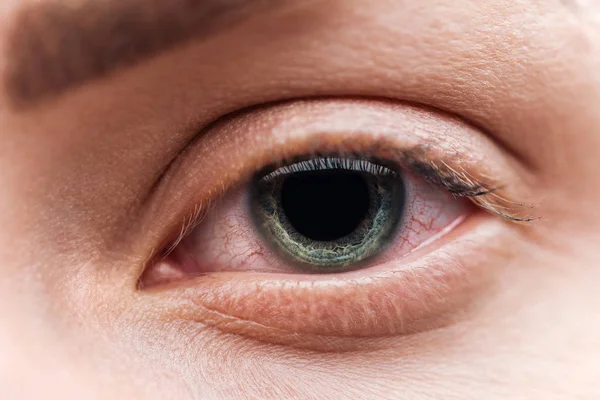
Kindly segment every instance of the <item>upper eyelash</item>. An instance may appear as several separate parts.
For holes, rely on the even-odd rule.
[[[443,161],[436,162],[432,161],[417,160],[415,156],[416,150],[403,152],[401,157],[408,168],[428,182],[442,188],[457,197],[464,197],[468,198],[481,207],[508,220],[519,222],[529,222],[538,218],[527,216],[522,216],[518,214],[522,210],[530,207],[520,203],[512,202],[496,194],[498,187],[493,187],[477,179],[464,170],[459,171]],[[371,173],[379,175],[397,174],[394,170],[381,165],[386,162],[368,161],[364,154],[339,154],[343,157],[316,153],[300,158],[296,157],[292,160],[279,162],[276,166],[268,167],[273,171],[260,178],[268,181],[279,176],[299,172],[332,169],[344,169]],[[484,196],[492,196],[495,202]]]
[[[352,171],[365,172],[380,176],[385,176],[396,175],[395,171],[374,161],[370,161],[364,158],[344,158],[333,156],[323,156],[303,160],[291,163],[277,168],[273,171],[260,178],[265,181],[271,181],[277,177],[299,172],[319,171],[337,169],[343,169]]]
[[[263,179],[274,178],[273,172],[278,175],[309,170],[321,169],[330,167],[327,163],[331,163],[335,167],[374,173],[396,173],[395,170],[405,167],[430,183],[447,191],[456,197],[467,197],[471,198],[483,196],[494,193],[499,187],[483,181],[472,176],[465,171],[458,171],[442,161],[438,164],[425,155],[425,147],[421,146],[397,152],[391,152],[390,159],[384,159],[376,155],[382,152],[374,146],[373,148],[363,151],[344,150],[332,152],[313,152],[299,156],[285,158],[260,170],[257,175],[263,175]],[[372,171],[374,165],[380,167],[376,171]]]
[[[430,183],[443,188],[455,196],[469,198],[478,206],[490,212],[510,221],[517,222],[530,222],[540,218],[529,215],[524,215],[526,210],[536,207],[522,203],[515,202],[498,195],[497,192],[502,186],[492,186],[477,179],[470,174],[465,170],[459,170],[453,168],[443,161],[437,163],[433,161],[424,162],[409,158],[408,164],[411,169]]]

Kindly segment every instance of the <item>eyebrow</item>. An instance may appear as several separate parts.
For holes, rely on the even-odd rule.
[[[11,28],[7,34],[5,88],[9,100],[16,108],[24,108],[57,95],[91,80],[101,78],[120,68],[133,65],[190,40],[206,38],[255,15],[287,2],[283,0],[86,0],[78,6],[64,0],[54,0],[47,2],[30,4],[17,11]]]

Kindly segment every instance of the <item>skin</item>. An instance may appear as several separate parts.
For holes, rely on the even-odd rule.
[[[563,2],[546,0],[435,0],[415,2],[391,0],[319,0],[255,17],[211,39],[189,44],[82,86],[26,110],[14,109],[6,93],[0,89],[0,376],[3,398],[64,398],[213,399],[246,398],[348,399],[365,398],[402,399],[591,399],[600,396],[597,380],[600,369],[600,250],[598,151],[600,142],[600,1]],[[325,96],[350,113],[339,119],[348,121],[368,107],[383,108],[386,101],[399,104],[398,115],[412,115],[406,102],[422,104],[432,110],[434,127],[457,126],[448,130],[448,140],[466,140],[465,149],[505,185],[503,196],[537,206],[532,213],[541,218],[529,224],[516,224],[485,212],[456,229],[435,245],[410,256],[410,263],[445,245],[446,263],[464,265],[446,293],[448,307],[425,306],[409,320],[414,329],[377,339],[346,337],[346,341],[323,346],[302,335],[303,347],[268,330],[225,325],[205,309],[185,306],[198,297],[196,281],[188,282],[185,290],[142,291],[135,285],[151,252],[182,218],[191,197],[225,184],[219,170],[232,169],[226,185],[251,167],[246,153],[260,144],[262,116],[249,115],[242,130],[226,124],[214,128],[208,138],[182,152],[197,132],[225,114],[250,106],[284,100]],[[267,109],[269,124],[292,121],[285,132],[301,132],[318,112],[301,104],[288,109]],[[163,198],[146,194],[174,158],[182,164],[178,171],[167,174],[171,187],[159,185]],[[0,27],[9,25],[22,2],[8,1],[0,14]],[[290,322],[292,332],[301,322],[319,334],[319,318]],[[468,128],[454,122],[445,125],[448,113],[470,121]],[[369,103],[350,104],[350,98],[369,98]],[[287,327],[284,321],[268,321],[270,325]],[[433,318],[427,310],[442,310]],[[231,313],[226,303],[219,312]]]

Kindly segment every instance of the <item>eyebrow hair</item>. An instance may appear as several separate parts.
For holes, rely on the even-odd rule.
[[[187,41],[205,38],[257,14],[287,2],[282,0],[87,0],[77,6],[65,0],[51,0],[47,2],[30,4],[17,11],[12,25],[7,35],[5,88],[9,101],[17,108],[25,108],[87,82],[105,76],[119,68],[133,65]]]

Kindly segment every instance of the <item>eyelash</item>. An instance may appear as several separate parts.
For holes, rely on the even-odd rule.
[[[265,175],[262,179],[266,181],[270,181],[279,176],[298,172],[315,171],[329,169],[344,169],[354,171],[371,173],[377,175],[383,175],[394,174],[393,170],[387,168],[381,165],[385,163],[380,160],[373,160],[375,163],[368,162],[364,159],[352,157],[342,157],[320,154],[315,154],[309,157],[303,157],[298,161],[290,161],[277,166],[270,166],[262,171],[261,175]]]
[[[526,210],[533,207],[506,199],[496,194],[497,190],[505,185],[497,185],[491,184],[491,179],[482,180],[474,177],[465,170],[459,171],[451,167],[444,161],[435,162],[427,156],[428,146],[419,146],[408,150],[392,151],[375,145],[360,151],[352,150],[350,146],[341,147],[336,151],[321,152],[315,151],[273,161],[266,166],[256,168],[257,171],[268,172],[300,162],[311,163],[303,160],[329,158],[333,157],[342,160],[353,159],[357,160],[356,168],[369,168],[360,165],[360,160],[369,159],[375,160],[381,164],[388,165],[394,170],[408,169],[429,183],[448,192],[458,198],[468,198],[476,205],[485,210],[509,221],[527,223],[538,219],[524,214]],[[160,253],[150,259],[164,258],[170,255],[177,247],[203,220],[220,196],[215,196],[207,201],[195,204],[193,209],[183,220],[174,239],[164,240],[167,244]],[[224,187],[220,193],[226,192]],[[378,154],[386,154],[384,157]]]

